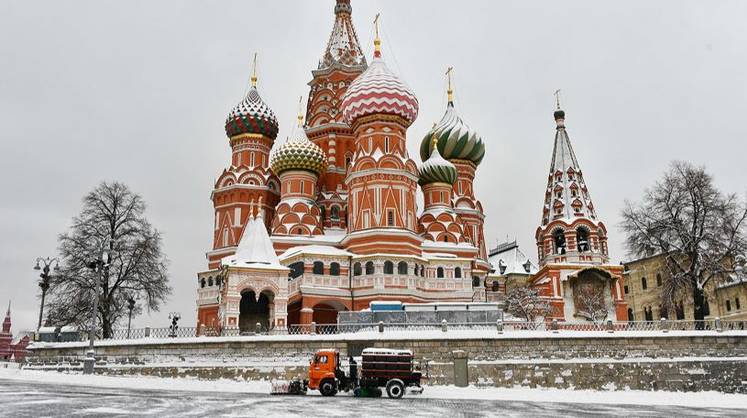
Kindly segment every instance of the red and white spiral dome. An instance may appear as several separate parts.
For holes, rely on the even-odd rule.
[[[387,114],[401,117],[408,122],[408,126],[413,123],[417,117],[418,111],[418,100],[410,88],[390,70],[378,53],[367,69],[351,83],[342,99],[341,107],[345,121],[352,126],[355,120],[362,117],[377,114]]]

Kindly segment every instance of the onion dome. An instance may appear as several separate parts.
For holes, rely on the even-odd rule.
[[[302,125],[302,117],[299,113],[299,123],[293,138],[284,143],[273,153],[271,161],[271,167],[274,173],[279,176],[282,172],[290,170],[304,170],[314,172],[318,177],[326,168],[326,156],[324,152],[320,147],[309,140]]]
[[[485,146],[483,141],[479,134],[468,126],[456,112],[453,102],[449,101],[446,112],[438,124],[429,131],[423,139],[421,143],[420,150],[421,159],[426,160],[431,155],[431,138],[435,135],[438,139],[438,150],[445,159],[449,160],[458,159],[470,161],[476,165],[479,165],[483,158],[485,153]]]
[[[421,142],[420,151],[421,158],[424,162],[431,154],[431,138],[436,137],[438,150],[443,157],[448,160],[458,159],[470,161],[478,166],[485,155],[485,147],[482,139],[477,132],[471,129],[456,112],[453,100],[453,91],[451,83],[451,76],[452,66],[446,73],[448,77],[448,88],[447,92],[448,102],[446,111],[440,122],[435,125],[426,135]]]
[[[232,109],[226,120],[225,129],[229,138],[239,135],[246,134],[259,134],[270,138],[274,140],[277,136],[278,132],[278,122],[274,113],[261,98],[256,88],[257,77],[256,76],[256,55],[255,53],[254,64],[254,68],[251,80],[252,85],[245,98]]]
[[[374,58],[369,67],[351,83],[342,99],[341,107],[345,121],[350,125],[358,118],[375,114],[388,114],[401,117],[407,121],[408,125],[414,122],[418,113],[418,100],[410,88],[398,77],[391,71],[381,57],[380,44],[377,27]]]
[[[455,166],[450,162],[444,159],[439,153],[437,145],[437,139],[434,135],[432,143],[432,147],[433,149],[429,158],[424,162],[419,171],[419,184],[422,185],[440,182],[452,185],[457,181],[457,171]]]

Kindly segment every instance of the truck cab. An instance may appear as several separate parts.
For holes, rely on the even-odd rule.
[[[323,395],[333,395],[338,391],[338,386],[337,382],[341,373],[339,365],[339,350],[319,350],[311,359],[309,370],[309,381],[308,388],[321,391]]]

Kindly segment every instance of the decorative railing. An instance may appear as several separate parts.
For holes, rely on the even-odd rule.
[[[484,331],[486,336],[492,333],[531,331],[543,331],[551,333],[598,332],[614,333],[619,332],[642,332],[655,334],[684,331],[696,331],[706,333],[716,333],[726,331],[747,331],[747,320],[722,320],[716,319],[699,321],[691,320],[670,321],[664,319],[656,321],[600,322],[568,323],[555,320],[534,322],[520,321],[472,322],[466,323],[442,321],[438,323],[367,323],[321,324],[290,325],[286,328],[268,328],[260,323],[248,328],[230,327],[215,328],[211,327],[144,328],[122,329],[114,330],[112,336],[103,340],[127,340],[201,337],[205,338],[262,335],[350,335],[364,333],[414,334],[437,331],[445,332],[454,331]],[[78,341],[85,341],[89,338],[87,333],[80,331]]]

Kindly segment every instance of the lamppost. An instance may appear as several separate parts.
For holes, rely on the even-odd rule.
[[[131,296],[129,296],[127,301],[128,315],[127,339],[131,338],[130,337],[131,323],[132,317],[132,313],[135,307],[135,303],[136,303],[135,299]]]
[[[49,283],[51,278],[50,272],[50,268],[53,263],[55,264],[53,268],[55,272],[59,272],[59,259],[55,257],[56,258],[45,257],[47,258],[37,257],[35,267],[34,265],[34,270],[41,270],[40,277],[41,279],[38,284],[42,292],[40,310],[37,331],[37,333],[42,324],[44,306],[46,293],[50,285]],[[40,267],[42,263],[44,267]]]
[[[95,280],[93,288],[93,307],[91,315],[91,323],[89,333],[89,347],[84,360],[84,374],[91,374],[94,372],[95,358],[94,344],[96,327],[99,294],[98,293],[98,287],[101,283],[104,269],[107,269],[109,265],[109,254],[103,249],[103,245],[98,259],[89,262],[85,265],[95,273]]]
[[[177,336],[178,324],[177,324],[181,317],[180,313],[176,312],[171,312],[169,315],[169,319],[171,320],[170,331],[169,337],[175,338]]]

